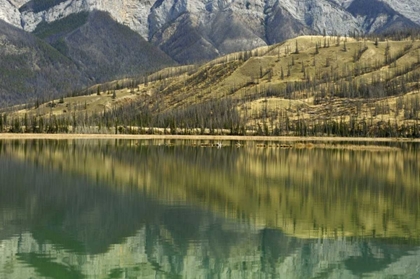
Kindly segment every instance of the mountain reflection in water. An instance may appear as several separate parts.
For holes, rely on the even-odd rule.
[[[11,278],[235,278],[356,278],[365,275],[379,278],[396,275],[415,278],[419,276],[419,216],[420,172],[417,164],[419,151],[416,145],[407,144],[400,150],[367,151],[347,150],[258,148],[253,142],[237,149],[233,142],[220,149],[204,147],[188,141],[179,141],[169,145],[165,142],[118,140],[113,141],[79,140],[64,141],[42,140],[23,141],[0,141],[0,259],[0,277]]]

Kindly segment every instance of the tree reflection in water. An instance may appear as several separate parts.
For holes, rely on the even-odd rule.
[[[223,148],[205,148],[190,142],[165,143],[126,141],[0,141],[0,228],[1,254],[11,256],[0,259],[0,274],[8,274],[8,278],[19,278],[23,275],[67,278],[112,277],[181,276],[185,278],[211,277],[277,277],[285,274],[291,278],[318,278],[358,277],[365,274],[377,276],[405,274],[415,276],[417,271],[419,229],[417,224],[420,184],[417,147],[411,145],[402,149],[378,152],[347,150],[258,148],[252,142],[241,148],[223,143]],[[16,260],[21,263],[7,269],[8,263]]]

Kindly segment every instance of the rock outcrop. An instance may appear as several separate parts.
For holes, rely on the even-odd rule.
[[[0,1],[0,19],[16,27],[21,27],[20,13],[15,4],[12,3],[7,0],[3,0],[5,1]]]

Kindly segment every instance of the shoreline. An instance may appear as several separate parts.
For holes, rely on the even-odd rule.
[[[207,140],[230,141],[249,141],[294,142],[379,142],[414,142],[420,142],[420,139],[404,138],[375,138],[353,137],[308,137],[286,136],[241,136],[219,135],[143,135],[117,134],[37,134],[25,133],[21,134],[7,133],[0,133],[0,140],[14,140],[35,139],[60,140],[83,139],[96,139],[100,140],[113,139],[142,140]]]

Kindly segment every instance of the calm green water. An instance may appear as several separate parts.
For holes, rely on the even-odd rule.
[[[173,142],[127,141],[58,141],[35,140],[31,141],[0,141],[0,278],[362,278],[420,278],[420,146],[413,144],[394,144],[401,150],[387,149],[377,151],[348,149],[283,149],[275,147],[261,148],[254,142],[238,148],[234,142],[224,142],[222,148],[201,147],[194,142],[182,141]]]

